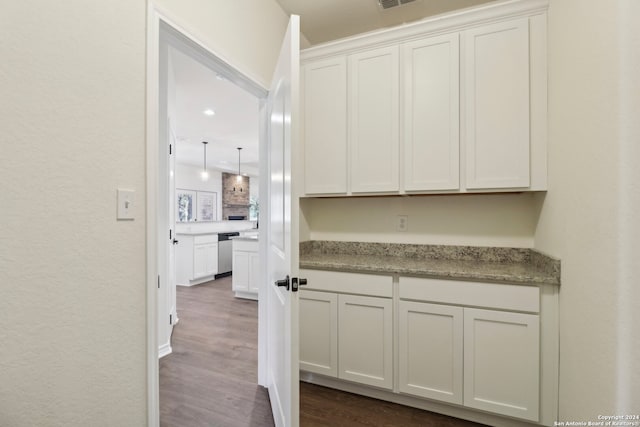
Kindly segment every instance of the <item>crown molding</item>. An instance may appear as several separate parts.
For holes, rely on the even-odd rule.
[[[302,62],[319,59],[338,54],[348,54],[358,50],[365,46],[369,48],[380,47],[427,36],[431,36],[463,30],[469,28],[516,18],[541,14],[547,12],[549,0],[507,0],[426,18],[422,20],[390,28],[360,34],[350,37],[314,46],[301,51],[300,57]]]

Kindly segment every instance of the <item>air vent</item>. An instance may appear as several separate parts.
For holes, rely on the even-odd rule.
[[[383,9],[388,9],[399,6],[414,2],[417,0],[378,0],[379,6]]]

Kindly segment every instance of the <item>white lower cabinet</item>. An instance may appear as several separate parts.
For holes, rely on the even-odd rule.
[[[388,298],[348,295],[339,295],[338,300],[339,311],[338,316],[339,320],[338,339],[339,350],[338,365],[340,378],[382,388],[391,389],[393,384],[392,373],[393,373],[392,300]]]
[[[233,240],[232,265],[232,289],[237,297],[253,299],[257,299],[259,290],[259,266],[258,241]]]
[[[300,339],[300,368],[306,371],[334,377],[338,376],[338,295],[334,293],[324,292],[300,291],[299,304]]]
[[[301,274],[309,278],[308,287],[300,292],[300,368],[305,371],[389,390],[389,395],[403,394],[456,405],[460,407],[547,424],[549,410],[541,409],[541,386],[544,382],[540,366],[541,356],[541,289],[535,286],[527,286],[407,277],[400,277],[394,286],[390,277],[373,275],[303,270]],[[399,378],[394,382],[394,369]],[[394,321],[394,306],[397,310]]]
[[[300,323],[300,368],[306,371],[325,375],[382,388],[391,389],[393,384],[393,337],[392,300],[388,298],[338,294],[330,292],[305,291],[300,291],[299,319]]]
[[[176,249],[176,284],[185,286],[189,286],[205,282],[213,279],[218,270],[218,237],[216,233],[199,235],[177,234],[179,244]]]
[[[539,315],[464,308],[464,402],[465,406],[533,421],[539,421]]]
[[[393,386],[393,320],[392,277],[379,275],[311,270],[301,270],[300,275],[308,279],[308,285],[300,293],[299,299],[300,343],[300,368],[305,371],[315,373],[390,390]]]
[[[194,244],[194,250],[193,278],[195,279],[203,277],[215,275],[217,272],[218,244],[217,242],[209,242],[211,243]]]
[[[406,301],[399,301],[399,391],[418,396],[459,404],[463,404],[463,308],[461,307]]]

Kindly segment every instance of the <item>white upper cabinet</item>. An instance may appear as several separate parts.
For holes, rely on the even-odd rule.
[[[404,71],[404,141],[404,191],[455,190],[459,189],[459,35],[456,33],[407,43],[402,46]]]
[[[349,55],[349,88],[348,92],[349,118],[350,163],[351,190],[353,193],[368,192],[399,192],[399,46],[391,46]]]
[[[308,64],[303,67],[304,83],[304,118],[305,152],[304,159],[305,181],[305,194],[338,194],[347,192],[347,81],[346,56],[337,57]]]
[[[470,29],[463,33],[465,49],[464,79],[465,83],[466,175],[466,188],[471,189],[522,188],[530,187],[530,143],[529,110],[530,103],[529,88],[529,19],[522,19]]]
[[[500,2],[430,19],[312,47],[301,53],[304,69],[304,105],[305,195],[405,194],[515,191],[544,191],[547,187],[547,4],[540,0],[517,0],[512,2]]]

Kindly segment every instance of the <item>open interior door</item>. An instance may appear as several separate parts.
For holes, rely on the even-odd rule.
[[[267,102],[268,114],[268,198],[266,291],[267,315],[267,384],[276,427],[297,427],[299,423],[298,306],[298,294],[293,290],[291,277],[298,274],[298,203],[293,191],[292,172],[298,138],[297,128],[299,72],[299,17],[294,15],[290,19],[274,75]]]

